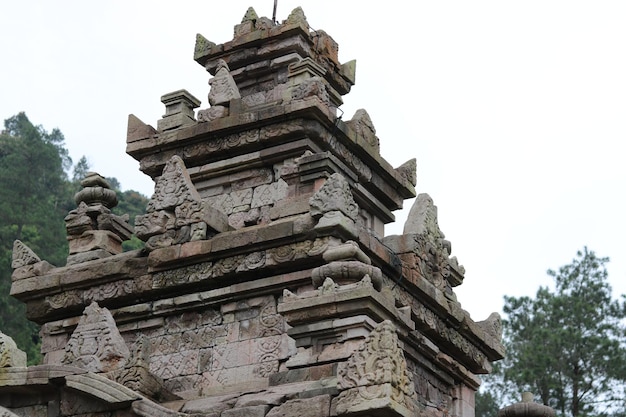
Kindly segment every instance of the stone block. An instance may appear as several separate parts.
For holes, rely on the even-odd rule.
[[[251,203],[251,208],[259,207],[267,205],[271,205],[280,200],[286,198],[288,190],[288,185],[284,180],[280,179],[278,181],[270,184],[261,185],[255,188]]]
[[[290,400],[279,406],[273,408],[267,413],[267,417],[291,417],[295,416],[302,417],[326,417],[330,415],[330,395],[321,395],[315,397],[304,399],[298,399]]]
[[[31,277],[43,275],[49,272],[54,266],[46,261],[40,261],[33,264],[24,266],[14,269],[11,277],[13,281]]]
[[[112,254],[122,253],[121,239],[115,233],[105,230],[89,230],[84,232],[80,236],[75,238],[73,237],[68,239],[70,255],[78,253],[90,251],[96,249],[102,249]]]
[[[182,412],[191,414],[192,413],[223,412],[230,409],[234,406],[239,395],[237,394],[228,394],[225,395],[209,397],[187,401],[185,405],[182,408]]]
[[[251,406],[238,408],[234,408],[229,410],[226,410],[221,413],[220,417],[265,417],[266,414],[270,407],[269,405],[257,405]]]

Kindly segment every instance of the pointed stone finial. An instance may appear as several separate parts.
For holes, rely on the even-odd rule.
[[[157,210],[173,209],[185,202],[200,200],[200,196],[192,182],[184,163],[181,157],[174,155],[166,164],[161,175],[157,180],[154,193],[148,205],[148,211]]]
[[[211,53],[213,49],[217,47],[217,44],[214,43],[205,38],[204,36],[198,33],[196,35],[196,39],[194,51],[194,60],[198,61]]]
[[[209,104],[213,106],[219,105],[228,106],[231,99],[240,99],[241,97],[240,93],[233,78],[230,73],[230,70],[227,64],[224,60],[219,60],[215,76],[209,81],[210,91],[208,96]]]
[[[147,206],[146,214],[137,216],[135,222],[135,233],[138,238],[145,241],[148,249],[167,246],[192,240],[201,240],[206,238],[208,233],[221,232],[229,229],[227,216],[209,205],[206,201],[202,200],[191,179],[183,161],[179,156],[173,156],[165,166],[162,174],[156,181],[154,193]]]
[[[12,263],[11,265],[13,269],[19,268],[25,266],[34,264],[41,261],[41,260],[29,247],[19,240],[14,241],[12,256]]]
[[[127,143],[132,143],[143,139],[147,139],[158,132],[151,126],[144,123],[138,118],[132,114],[129,114],[127,126]]]
[[[379,140],[376,134],[376,130],[372,121],[369,115],[365,109],[358,109],[351,120],[346,123],[355,131],[358,138],[364,141],[368,145],[375,148],[378,152],[379,148]]]
[[[15,367],[26,367],[27,361],[26,353],[17,348],[16,344],[12,338],[0,332],[0,368]]]
[[[394,170],[400,175],[400,177],[404,179],[414,186],[416,185],[417,178],[416,171],[417,167],[415,158],[413,158],[403,164]]]
[[[437,216],[437,209],[431,197],[426,192],[418,195],[410,211],[404,226],[403,234],[417,234],[430,236],[430,240],[442,239],[445,237],[439,228]]]
[[[335,211],[339,211],[352,220],[356,220],[358,213],[358,207],[354,199],[347,181],[340,173],[334,173],[329,177],[321,188],[310,198],[309,203],[311,207],[311,215],[314,217],[319,217],[329,212]]]
[[[258,16],[256,12],[253,7],[249,7],[246,12],[242,19],[241,23],[244,23],[248,21],[256,21],[258,18]]]
[[[234,39],[246,35],[256,30],[256,24],[259,19],[257,14],[253,8],[249,7],[244,16],[240,24],[235,25],[234,30]]]
[[[288,25],[300,25],[304,26],[308,28],[308,23],[305,15],[302,8],[300,7],[296,7],[290,14],[284,23]]]
[[[63,364],[77,366],[92,372],[107,372],[123,368],[130,355],[130,352],[119,332],[114,319],[108,309],[99,307],[96,302],[92,302],[85,310],[65,349],[65,355],[62,360]]]
[[[481,328],[489,335],[498,341],[502,341],[502,321],[500,316],[497,312],[493,312],[486,320],[475,323]]]

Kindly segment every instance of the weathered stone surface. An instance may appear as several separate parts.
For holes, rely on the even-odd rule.
[[[19,240],[15,240],[13,245],[12,260],[11,267],[14,269],[36,264],[42,260],[26,245]]]
[[[153,127],[145,124],[138,118],[131,113],[128,118],[127,127],[127,142],[129,143],[149,138],[157,132]]]
[[[352,220],[356,220],[358,212],[358,207],[354,200],[348,183],[342,175],[338,174],[334,174],[329,177],[321,188],[310,198],[311,214],[315,217],[319,217],[337,211],[342,213]]]
[[[128,215],[120,216],[112,213],[110,209],[117,205],[117,197],[115,192],[104,178],[95,172],[89,172],[81,182],[82,188],[74,197],[78,207],[67,214],[65,221],[70,250],[68,258],[68,264],[74,264],[122,253],[122,242],[129,239],[133,233],[128,221]]]
[[[410,415],[403,410],[408,411],[414,409],[415,393],[411,374],[408,370],[403,352],[398,343],[395,326],[389,321],[384,321],[375,328],[360,348],[350,358],[347,363],[341,364],[338,370],[338,387],[344,390],[334,401],[337,415],[347,414],[370,409],[381,409],[401,410],[400,415]]]
[[[203,240],[211,237],[216,233],[225,231],[230,228],[226,215],[210,205],[207,201],[202,200],[191,180],[188,172],[181,158],[177,156],[173,156],[164,169],[155,186],[155,191],[148,205],[145,215],[137,216],[135,230],[138,237],[146,242],[146,247],[151,250],[170,246],[191,241]]]
[[[282,24],[258,15],[251,7],[234,30],[233,39],[219,46],[198,34],[193,57],[210,75],[209,107],[193,114],[201,102],[183,89],[161,96],[166,111],[155,129],[131,115],[128,120],[127,152],[139,161],[140,169],[155,179],[155,191],[143,215],[137,216],[135,231],[146,247],[131,253],[121,253],[121,243],[132,235],[126,217],[111,213],[116,197],[103,177],[90,172],[77,196],[77,207],[65,218],[70,248],[66,267],[57,268],[41,260],[25,246],[15,246],[11,293],[27,304],[28,317],[42,324],[44,367],[24,368],[25,358],[10,359],[0,374],[0,400],[18,415],[184,417],[379,415],[389,416],[472,417],[473,395],[481,382],[475,374],[490,371],[490,361],[502,358],[499,316],[475,324],[461,306],[451,288],[463,282],[463,272],[437,223],[436,208],[427,195],[419,195],[402,235],[384,237],[384,227],[407,198],[415,196],[415,159],[394,169],[379,153],[379,139],[368,112],[360,109],[349,122],[337,118],[337,109],[355,81],[355,63],[339,63],[337,43],[324,31],[311,29],[301,8],[296,8]]]
[[[194,124],[197,121],[195,121],[193,109],[199,107],[200,101],[192,95],[187,90],[180,90],[164,95],[161,98],[162,103],[166,106],[166,114],[157,123],[157,127],[159,131],[167,131],[177,129],[185,126]]]
[[[208,98],[209,104],[213,106],[219,105],[228,106],[231,99],[240,99],[241,96],[237,87],[231,75],[228,66],[225,61],[221,60],[218,63],[217,70],[214,78],[213,78],[208,82],[211,87]]]
[[[26,365],[26,353],[17,348],[17,346],[12,338],[0,332],[0,368],[25,367]]]
[[[267,417],[290,417],[294,416],[305,417],[325,417],[330,415],[330,395],[321,395],[310,398],[289,400],[277,407],[272,408],[267,414]]]
[[[106,372],[121,368],[124,366],[130,355],[129,351],[117,328],[114,320],[107,308],[101,308],[94,302],[84,309],[85,310],[65,349],[66,353],[62,363],[79,367],[94,372]]]
[[[18,415],[5,408],[0,406],[0,417],[19,417]],[[43,410],[41,411],[46,411],[44,410]],[[46,413],[47,415],[47,410]]]
[[[256,405],[252,406],[230,409],[231,410],[226,410],[221,413],[220,417],[264,417],[271,406],[267,405]]]

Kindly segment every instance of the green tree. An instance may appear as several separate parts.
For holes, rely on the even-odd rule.
[[[475,417],[495,417],[498,415],[498,411],[504,406],[500,404],[498,395],[494,391],[487,389],[483,388],[475,394]]]
[[[557,271],[549,270],[548,274],[555,279],[555,291],[543,287],[539,288],[534,299],[529,297],[505,297],[504,313],[508,316],[504,323],[504,336],[508,355],[499,368],[502,393],[532,391],[543,404],[554,407],[560,415],[573,417],[618,414],[624,411],[624,384],[626,380],[626,333],[624,322],[626,315],[626,302],[612,299],[611,288],[607,281],[606,258],[597,257],[594,252],[584,248],[571,263],[562,267]]]
[[[64,143],[64,138],[58,128],[48,132],[40,126],[33,125],[23,112],[5,121],[4,128],[0,133],[0,331],[12,337],[21,349],[27,352],[30,364],[37,364],[40,360],[38,337],[39,327],[26,319],[25,305],[10,296],[12,270],[11,266],[13,242],[17,239],[21,240],[42,258],[59,267],[65,263],[68,252],[64,219],[68,212],[76,208],[74,194],[81,189],[80,183],[90,168],[87,159],[83,156],[73,168]],[[136,215],[144,213],[149,199],[134,191],[121,192],[118,180],[112,177],[110,184],[118,193],[119,206],[114,209],[114,213],[122,215],[128,213],[132,225]],[[143,242],[134,237],[123,244],[125,251],[143,247]],[[70,180],[67,174],[71,169],[72,175]]]
[[[41,127],[33,125],[23,112],[4,121],[5,128],[0,133],[0,330],[14,338],[19,347],[27,352],[30,364],[38,362],[40,357],[38,343],[38,326],[26,320],[25,305],[9,296],[12,270],[11,265],[13,242],[17,239],[21,240],[43,258],[57,265],[64,265],[67,254],[67,246],[63,219],[67,212],[65,207],[70,198],[68,194],[66,169],[71,166],[71,161],[64,146],[64,137],[58,129],[48,132]]]
[[[78,185],[82,179],[86,177],[87,174],[90,170],[90,165],[86,157],[82,156],[76,164],[74,165],[73,170],[72,181]]]

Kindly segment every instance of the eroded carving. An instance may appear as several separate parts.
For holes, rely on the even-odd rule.
[[[12,260],[11,266],[14,269],[34,264],[41,261],[41,260],[29,247],[19,240],[15,240],[13,245]]]
[[[228,107],[231,99],[240,99],[241,96],[234,80],[230,73],[229,68],[225,61],[219,59],[216,74],[210,81],[209,79],[210,91],[208,96],[209,104],[212,106],[222,105]]]
[[[301,100],[312,97],[316,97],[320,99],[324,104],[329,105],[330,101],[326,86],[322,78],[318,77],[313,77],[302,81],[292,89],[292,100]]]
[[[378,153],[380,145],[378,137],[376,135],[376,131],[372,121],[367,111],[363,109],[358,109],[351,120],[346,123],[353,129],[357,136],[368,145],[375,148]]]
[[[16,344],[12,338],[0,332],[0,368],[15,367],[25,367],[27,360],[26,353],[17,348]]]
[[[458,263],[456,258],[450,258],[451,245],[439,228],[437,217],[437,208],[428,194],[420,194],[414,202],[404,227],[404,234],[400,236],[390,236],[387,241],[394,249],[403,263],[403,273],[408,277],[413,277],[418,280],[422,277],[429,281],[438,289],[446,294],[450,299],[455,300],[455,296],[451,288],[462,283],[464,270]]]
[[[342,213],[355,222],[358,214],[358,207],[354,199],[350,190],[350,185],[342,175],[338,173],[334,173],[329,177],[321,188],[310,198],[309,203],[311,207],[311,215],[316,218],[322,217],[328,213],[337,211]]]
[[[415,186],[417,181],[417,175],[416,171],[417,167],[415,158],[414,157],[397,168],[395,170],[400,176],[402,178],[413,186]]]
[[[337,414],[343,414],[361,408],[368,402],[380,399],[390,399],[410,410],[414,408],[415,392],[411,374],[408,370],[403,351],[399,345],[395,327],[391,321],[386,320],[379,324],[371,333],[362,345],[352,355],[347,362],[340,364],[338,370],[338,388],[344,390],[337,399]]]
[[[500,316],[497,312],[493,312],[486,320],[478,322],[477,323],[486,333],[500,343],[502,340],[502,321]]]
[[[119,332],[112,316],[108,309],[99,307],[96,301],[86,307],[80,320],[65,348],[65,355],[62,360],[63,364],[77,366],[95,373],[112,371],[123,368],[129,358],[130,352]]]
[[[148,205],[146,214],[136,217],[136,226],[135,231],[138,237],[146,242],[146,248],[152,249],[186,242],[192,240],[200,240],[212,237],[216,233],[230,229],[226,215],[202,200],[191,180],[187,170],[181,158],[177,156],[173,156],[164,168],[162,176],[158,178],[155,187],[155,191]]]

